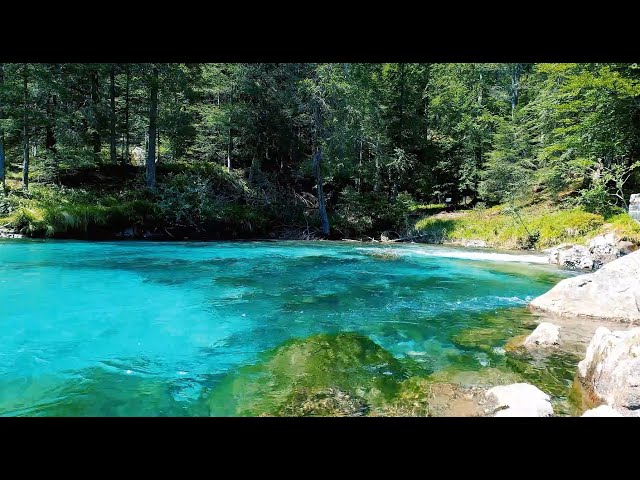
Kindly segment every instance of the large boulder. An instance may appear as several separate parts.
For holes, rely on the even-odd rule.
[[[594,266],[594,260],[586,247],[578,245],[568,244],[566,243],[547,250],[549,255],[548,259],[549,263],[559,265],[566,268],[578,270],[592,270]]]
[[[499,417],[547,417],[553,415],[553,409],[550,402],[550,397],[535,386],[525,383],[518,383],[513,385],[499,386],[489,389],[486,393],[487,398],[494,402],[497,407],[494,411],[492,416]]]
[[[640,251],[636,251],[605,265],[599,270],[594,273],[586,274],[564,279],[549,291],[533,300],[530,304],[531,308],[552,313],[563,316],[577,316],[598,318],[631,323],[640,323]]]
[[[559,337],[560,327],[549,322],[541,322],[536,328],[524,341],[524,348],[531,349],[539,347],[555,347],[560,345],[560,335]]]
[[[589,394],[613,408],[624,412],[630,415],[640,415],[640,328],[636,328],[625,331],[611,331],[605,327],[599,327],[587,349],[585,359],[578,363],[579,375]]]
[[[601,406],[591,409],[585,412],[581,417],[623,417],[623,415],[616,410],[611,407],[607,405],[601,405]]]
[[[591,239],[588,244],[588,251],[594,262],[594,269],[598,268],[604,264],[611,262],[622,255],[617,245],[619,241],[612,232],[604,235],[599,235]]]

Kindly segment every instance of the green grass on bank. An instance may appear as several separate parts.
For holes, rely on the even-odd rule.
[[[595,235],[612,232],[622,239],[640,243],[640,225],[626,213],[620,213],[606,218],[601,215],[587,212],[580,208],[556,209],[549,205],[532,205],[518,210],[516,215],[507,207],[503,205],[485,209],[479,209],[424,217],[415,223],[416,234],[425,235],[428,240],[439,242],[470,240],[483,240],[491,247],[513,249],[529,247],[543,249],[565,242],[585,244]]]

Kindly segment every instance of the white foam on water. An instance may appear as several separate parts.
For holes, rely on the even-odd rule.
[[[541,264],[548,264],[548,257],[544,255],[520,254],[516,254],[489,252],[466,251],[450,250],[414,250],[410,253],[426,256],[474,260],[485,261],[508,262],[530,263]]]

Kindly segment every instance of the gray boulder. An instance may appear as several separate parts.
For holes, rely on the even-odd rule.
[[[625,331],[611,331],[605,327],[599,327],[587,349],[585,359],[578,363],[579,375],[589,394],[602,401],[611,407],[626,414],[636,416],[640,415],[640,328],[636,328]]]
[[[539,347],[554,347],[560,345],[560,336],[559,338],[560,327],[548,322],[541,322],[536,328],[524,341],[524,348],[531,349]]]
[[[556,264],[566,268],[578,270],[592,270],[594,266],[594,261],[587,248],[583,246],[565,243],[547,250],[549,256],[548,261],[552,264]]]
[[[616,246],[616,247],[620,253],[621,256],[626,255],[632,253],[637,250],[638,250],[638,246],[632,242],[628,241],[619,241]]]
[[[563,316],[573,316],[590,317],[630,323],[640,323],[640,251],[636,251],[605,265],[596,272],[564,279],[549,291],[533,300],[530,304],[531,308],[552,313]]]
[[[599,235],[591,239],[588,244],[588,251],[594,262],[594,267],[598,268],[603,265],[612,261],[621,256],[621,253],[617,246],[619,240],[612,232],[604,235]]]
[[[514,384],[494,387],[487,391],[485,396],[498,407],[492,412],[494,417],[547,417],[553,415],[553,409],[550,402],[550,397],[535,386],[525,383]]]

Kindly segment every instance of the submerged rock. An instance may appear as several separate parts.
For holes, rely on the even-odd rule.
[[[536,328],[525,340],[523,344],[525,348],[529,349],[539,347],[554,347],[560,345],[560,336],[559,338],[560,327],[549,322],[541,322]]]
[[[549,254],[548,261],[552,264],[556,264],[566,268],[578,270],[592,270],[594,267],[594,261],[587,248],[579,245],[565,243],[547,250]]]
[[[607,405],[601,405],[601,406],[591,409],[585,412],[581,417],[624,417],[621,413],[611,407]]]
[[[530,307],[536,309],[564,316],[568,315],[590,317],[631,323],[640,322],[640,251],[622,257],[604,266],[597,272],[564,279],[548,292],[530,302]]]
[[[631,415],[640,415],[640,328],[636,328],[626,331],[613,331],[601,326],[596,332],[587,350],[585,359],[578,363],[579,374],[589,394],[613,408],[626,412]]]
[[[476,417],[485,415],[487,406],[493,406],[493,403],[484,396],[484,390],[480,388],[465,386],[447,382],[433,382],[426,378],[412,377],[402,383],[398,394],[393,401],[373,411],[371,416],[414,417]]]
[[[367,414],[369,410],[368,404],[361,398],[333,387],[325,390],[315,390],[303,389],[294,392],[290,399],[280,409],[277,413],[277,416],[362,416]]]
[[[367,255],[373,257],[383,260],[396,260],[400,258],[400,255],[396,252],[390,249],[387,249],[383,250],[371,252],[368,252]]]
[[[499,417],[547,417],[553,415],[553,409],[550,402],[550,397],[535,386],[525,383],[519,383],[505,386],[499,386],[492,388],[485,393],[488,398],[496,403],[496,408],[491,413],[492,416]]]
[[[362,402],[372,406],[380,405],[394,397],[407,374],[402,366],[390,353],[367,337],[353,333],[342,333],[335,335],[323,334],[289,341],[265,355],[263,362],[241,368],[238,372],[228,375],[209,395],[210,414],[216,416],[236,415],[285,414],[301,413],[316,414],[332,411],[350,411],[344,406],[348,404],[358,405]]]

